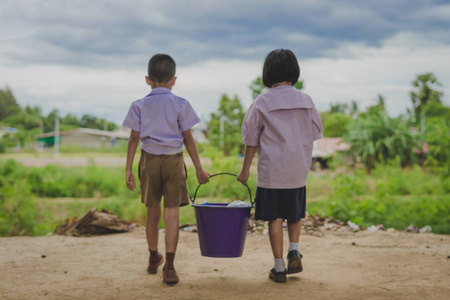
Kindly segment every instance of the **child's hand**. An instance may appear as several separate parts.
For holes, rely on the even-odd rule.
[[[127,188],[131,190],[132,191],[134,191],[135,187],[136,187],[135,178],[131,170],[127,170],[126,173],[126,182]]]
[[[248,172],[250,171],[246,171],[242,170],[238,175],[237,177],[237,181],[238,181],[244,185],[246,185],[249,178],[250,173]]]
[[[209,182],[209,177],[212,175],[210,174],[204,170],[202,169],[200,169],[196,171],[196,174],[199,184],[203,184]]]

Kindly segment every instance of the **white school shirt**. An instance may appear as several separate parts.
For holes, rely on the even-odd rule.
[[[184,151],[184,143],[182,133],[200,122],[200,119],[188,101],[173,94],[169,88],[154,88],[149,95],[132,103],[124,122],[123,125],[140,132],[141,148],[146,152],[154,155],[173,154]]]
[[[267,92],[258,96],[249,109],[244,119],[242,127],[243,143],[249,146],[258,146],[258,167],[257,186],[262,188],[281,189],[299,188],[305,186],[307,176],[310,170],[312,157],[313,141],[323,137],[323,131],[320,117],[309,95],[288,85],[283,85],[271,89]]]

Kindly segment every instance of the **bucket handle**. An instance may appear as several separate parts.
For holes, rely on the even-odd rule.
[[[224,173],[218,173],[214,174],[209,177],[210,178],[220,175],[230,175],[236,177],[238,176],[235,174],[223,172]],[[246,183],[245,186],[247,188],[250,198],[249,197],[252,206],[253,208],[254,202],[253,200],[252,202],[252,196],[251,191],[248,185]],[[196,198],[197,192],[202,184],[199,184],[196,189],[194,195],[192,199],[190,196],[191,203],[192,201],[193,205]]]

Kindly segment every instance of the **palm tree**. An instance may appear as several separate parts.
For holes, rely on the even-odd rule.
[[[399,156],[402,167],[411,164],[414,160],[415,156],[414,149],[416,149],[416,142],[410,130],[400,118],[390,118],[385,111],[379,111],[364,118],[360,118],[349,125],[348,132],[343,138],[352,145],[351,149],[362,161],[365,164],[367,172],[370,173],[376,162],[384,163]]]
[[[429,102],[434,102],[441,103],[441,97],[444,93],[438,89],[442,86],[442,85],[432,73],[428,73],[417,75],[416,80],[412,83],[415,89],[416,90],[411,91],[410,94],[413,105],[415,112],[416,123],[420,124],[421,131],[423,132],[425,128],[425,121],[424,106]]]

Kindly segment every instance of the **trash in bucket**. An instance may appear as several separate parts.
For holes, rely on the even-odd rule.
[[[244,248],[250,214],[253,205],[250,188],[246,185],[250,197],[251,205],[239,200],[229,203],[212,203],[208,202],[200,204],[195,204],[195,198],[198,190],[201,184],[196,189],[193,199],[191,199],[195,212],[201,255],[209,257],[238,257],[242,256]],[[231,175],[236,177],[236,175],[229,173],[218,173],[209,177],[211,178],[218,175]]]

